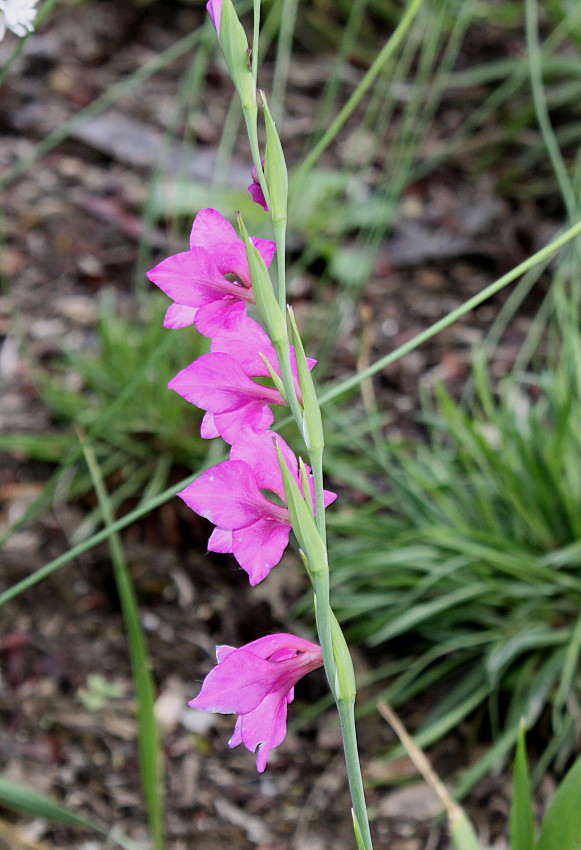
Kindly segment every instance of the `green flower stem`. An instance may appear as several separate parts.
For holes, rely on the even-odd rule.
[[[322,652],[325,671],[333,697],[337,702],[337,671],[333,649],[333,644],[331,626],[331,612],[329,596],[329,577],[328,566],[323,569],[312,573],[312,577],[315,594],[315,602],[317,629]]]
[[[282,346],[273,340],[273,342],[277,355],[279,364],[287,401],[289,405],[294,419],[302,435],[303,433],[303,414],[302,409],[297,397],[296,390],[291,368],[289,343],[288,338]]]
[[[309,459],[313,475],[315,487],[315,521],[320,535],[326,546],[326,529],[325,512],[323,492],[323,446],[319,449],[310,451],[309,455]]]
[[[270,197],[262,165],[258,138],[257,121],[258,108],[255,103],[252,107],[243,107],[243,112],[254,166],[256,169],[259,180],[267,205],[270,207]]]
[[[317,627],[322,652],[325,671],[339,714],[348,779],[353,808],[363,840],[364,850],[373,850],[358,751],[354,714],[355,694],[355,685],[352,662],[343,634],[330,606],[328,566],[313,572],[312,576],[315,590]]]
[[[252,73],[255,89],[257,84],[259,49],[260,17],[260,12],[261,0],[254,0],[253,7],[254,16],[253,25],[253,31],[252,54],[251,63]]]
[[[281,311],[286,315],[286,268],[285,264],[286,254],[286,219],[275,221],[273,218],[273,227],[277,249],[278,292],[278,300]]]
[[[365,798],[357,744],[354,710],[355,699],[338,699],[337,704],[339,715],[350,791],[354,811],[361,834],[365,850],[373,850],[366,803]]]

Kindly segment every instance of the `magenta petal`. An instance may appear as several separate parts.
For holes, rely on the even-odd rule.
[[[285,495],[275,442],[275,439],[288,467],[298,482],[298,465],[295,455],[282,438],[272,431],[263,432],[246,432],[240,435],[238,440],[234,443],[230,455],[231,459],[243,460],[252,467],[259,488],[269,490],[275,493],[284,501]]]
[[[168,387],[174,390],[189,402],[213,413],[221,413],[239,409],[251,401],[256,400],[263,404],[270,400],[272,392],[255,383],[249,378],[235,359],[231,355],[220,353],[209,353],[202,356],[179,372],[169,383]]]
[[[235,358],[247,375],[254,377],[269,377],[269,372],[260,355],[263,354],[278,373],[278,364],[276,352],[266,333],[260,325],[245,315],[240,317],[236,323],[229,328],[221,330],[214,334],[211,347],[211,352],[220,352],[229,354]]]
[[[202,419],[200,430],[200,434],[203,439],[211,439],[219,437],[220,434],[216,427],[214,414],[206,412]]]
[[[148,278],[173,300],[181,304],[192,307],[198,307],[222,297],[223,278],[213,259],[207,251],[202,248],[197,248],[168,257],[147,273]]]
[[[279,522],[269,517],[264,517],[251,525],[232,531],[232,552],[240,566],[248,573],[250,585],[254,586],[264,579],[269,573],[271,569],[279,563],[288,543],[291,525]]]
[[[163,325],[165,328],[178,329],[190,326],[195,323],[198,308],[186,306],[178,303],[173,303],[167,310],[164,318]]]
[[[209,551],[225,554],[232,553],[232,532],[233,531],[216,527],[212,533],[208,541],[207,547]]]
[[[222,713],[246,714],[256,708],[273,689],[273,685],[280,673],[273,664],[254,655],[243,647],[230,654],[208,673],[203,683],[200,694],[188,704],[200,710]]]
[[[199,246],[204,248],[211,254],[214,261],[221,274],[236,274],[246,285],[250,286],[250,278],[244,243],[237,235],[233,227],[218,211],[208,208],[200,211],[195,218],[190,236],[190,244],[192,248]]]
[[[276,633],[274,634],[265,636],[245,645],[245,649],[264,659],[279,658],[281,653],[291,652],[287,657],[294,657],[299,653],[304,653],[308,652],[312,655],[320,654],[321,650],[318,645],[305,639],[289,633]]]
[[[256,764],[258,772],[262,773],[265,769],[270,751],[281,744],[286,735],[287,703],[284,695],[276,692],[268,694],[262,702],[252,711],[243,715],[239,719],[239,734],[242,742],[250,752],[254,752],[258,749]]]
[[[228,656],[237,651],[237,649],[228,645],[217,645],[216,648],[216,658],[218,663],[224,661]]]
[[[337,494],[331,491],[323,490],[323,498],[324,506],[326,507],[332,503],[337,499]]]
[[[240,241],[233,226],[216,210],[211,208],[206,208],[199,211],[194,220],[190,235],[190,247],[202,247],[209,251],[213,252],[222,246],[232,244]]]
[[[255,237],[252,237],[251,240],[261,256],[267,267],[269,267],[276,251],[276,242]]]
[[[261,206],[264,210],[268,212],[268,207],[261,187],[259,183],[254,182],[248,186],[248,190],[250,193],[253,201],[257,204]]]
[[[207,0],[206,8],[211,19],[213,25],[218,35],[220,34],[220,29],[222,5],[222,0]]]
[[[225,442],[231,445],[240,440],[241,435],[246,435],[250,433],[263,432],[267,430],[273,422],[274,416],[269,406],[262,400],[246,403],[240,410],[223,413],[215,413],[214,418],[216,430]]]
[[[241,461],[226,461],[205,472],[178,494],[191,509],[223,529],[236,529],[243,528],[261,519],[268,511],[270,504],[257,487],[253,473],[249,466]]]
[[[241,315],[245,313],[246,308],[243,300],[239,300],[233,296],[225,296],[225,297],[202,306],[198,311],[196,318],[196,326],[198,331],[208,337],[213,337],[215,333],[225,330],[235,326]],[[242,298],[242,293],[247,292],[240,287]]]

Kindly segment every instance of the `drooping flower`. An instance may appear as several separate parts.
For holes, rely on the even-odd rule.
[[[264,772],[270,751],[281,744],[286,735],[287,706],[294,699],[294,686],[306,674],[323,665],[320,646],[290,634],[275,634],[257,640],[237,649],[229,646],[218,646],[216,653],[218,663],[205,678],[199,695],[188,704],[198,710],[238,715],[233,735],[229,742],[231,748],[243,743],[251,753],[258,750],[256,764],[258,772]]]
[[[254,202],[263,207],[264,211],[269,211],[259,179],[256,167],[253,167],[251,171],[252,183],[248,186],[248,190],[250,193]],[[264,165],[264,160],[260,160],[263,167]]]
[[[297,460],[293,452],[279,436],[270,431],[248,431],[240,434],[230,453],[230,459],[208,470],[178,494],[191,509],[210,520],[216,526],[208,542],[208,551],[232,553],[242,568],[248,573],[250,584],[254,586],[265,578],[273,567],[278,564],[288,543],[291,526],[276,448],[275,439],[287,466],[297,482],[301,486]],[[325,507],[335,500],[336,494],[324,490]],[[264,495],[263,491],[273,494],[278,503]],[[313,495],[312,476],[309,475],[309,486]]]
[[[32,32],[34,28],[33,24],[37,13],[36,6],[38,0],[0,0],[0,42],[4,37],[7,29],[9,29],[18,36],[23,37],[28,32]]]
[[[167,311],[164,323],[164,327],[179,328],[194,324],[200,332],[211,337],[216,330],[228,326],[244,307],[244,303],[254,302],[254,298],[244,243],[237,235],[231,224],[224,219],[217,210],[205,209],[199,212],[194,220],[190,237],[190,250],[168,257],[147,273],[148,278],[175,302]],[[252,241],[267,266],[272,262],[277,243],[253,237]]]
[[[261,355],[263,355],[276,373],[280,374],[276,352],[265,331],[243,311],[234,316],[229,327],[217,330],[213,338],[210,353],[202,356],[179,372],[168,385],[188,401],[207,411],[202,423],[202,437],[209,438],[219,436],[232,445],[244,429],[264,430],[272,424],[274,418],[269,405],[286,403],[279,391],[256,382],[252,378],[268,378],[270,373]],[[296,360],[291,346],[291,366],[295,378],[297,393],[301,398],[296,378]],[[311,369],[316,361],[308,358],[307,363]]]
[[[222,6],[222,0],[207,0],[206,8],[216,31],[219,37],[220,31],[221,16]]]

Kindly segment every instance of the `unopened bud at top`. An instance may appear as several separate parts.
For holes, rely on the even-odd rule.
[[[244,29],[239,20],[231,0],[209,0],[206,8],[218,35],[223,54],[231,77],[240,98],[243,109],[256,109],[255,85],[249,62],[250,50]]]

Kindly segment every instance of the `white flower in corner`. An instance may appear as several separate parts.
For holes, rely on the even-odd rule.
[[[21,37],[25,35],[33,30],[33,23],[36,16],[36,5],[39,0],[0,0],[0,42],[3,38],[8,28],[17,35]]]

